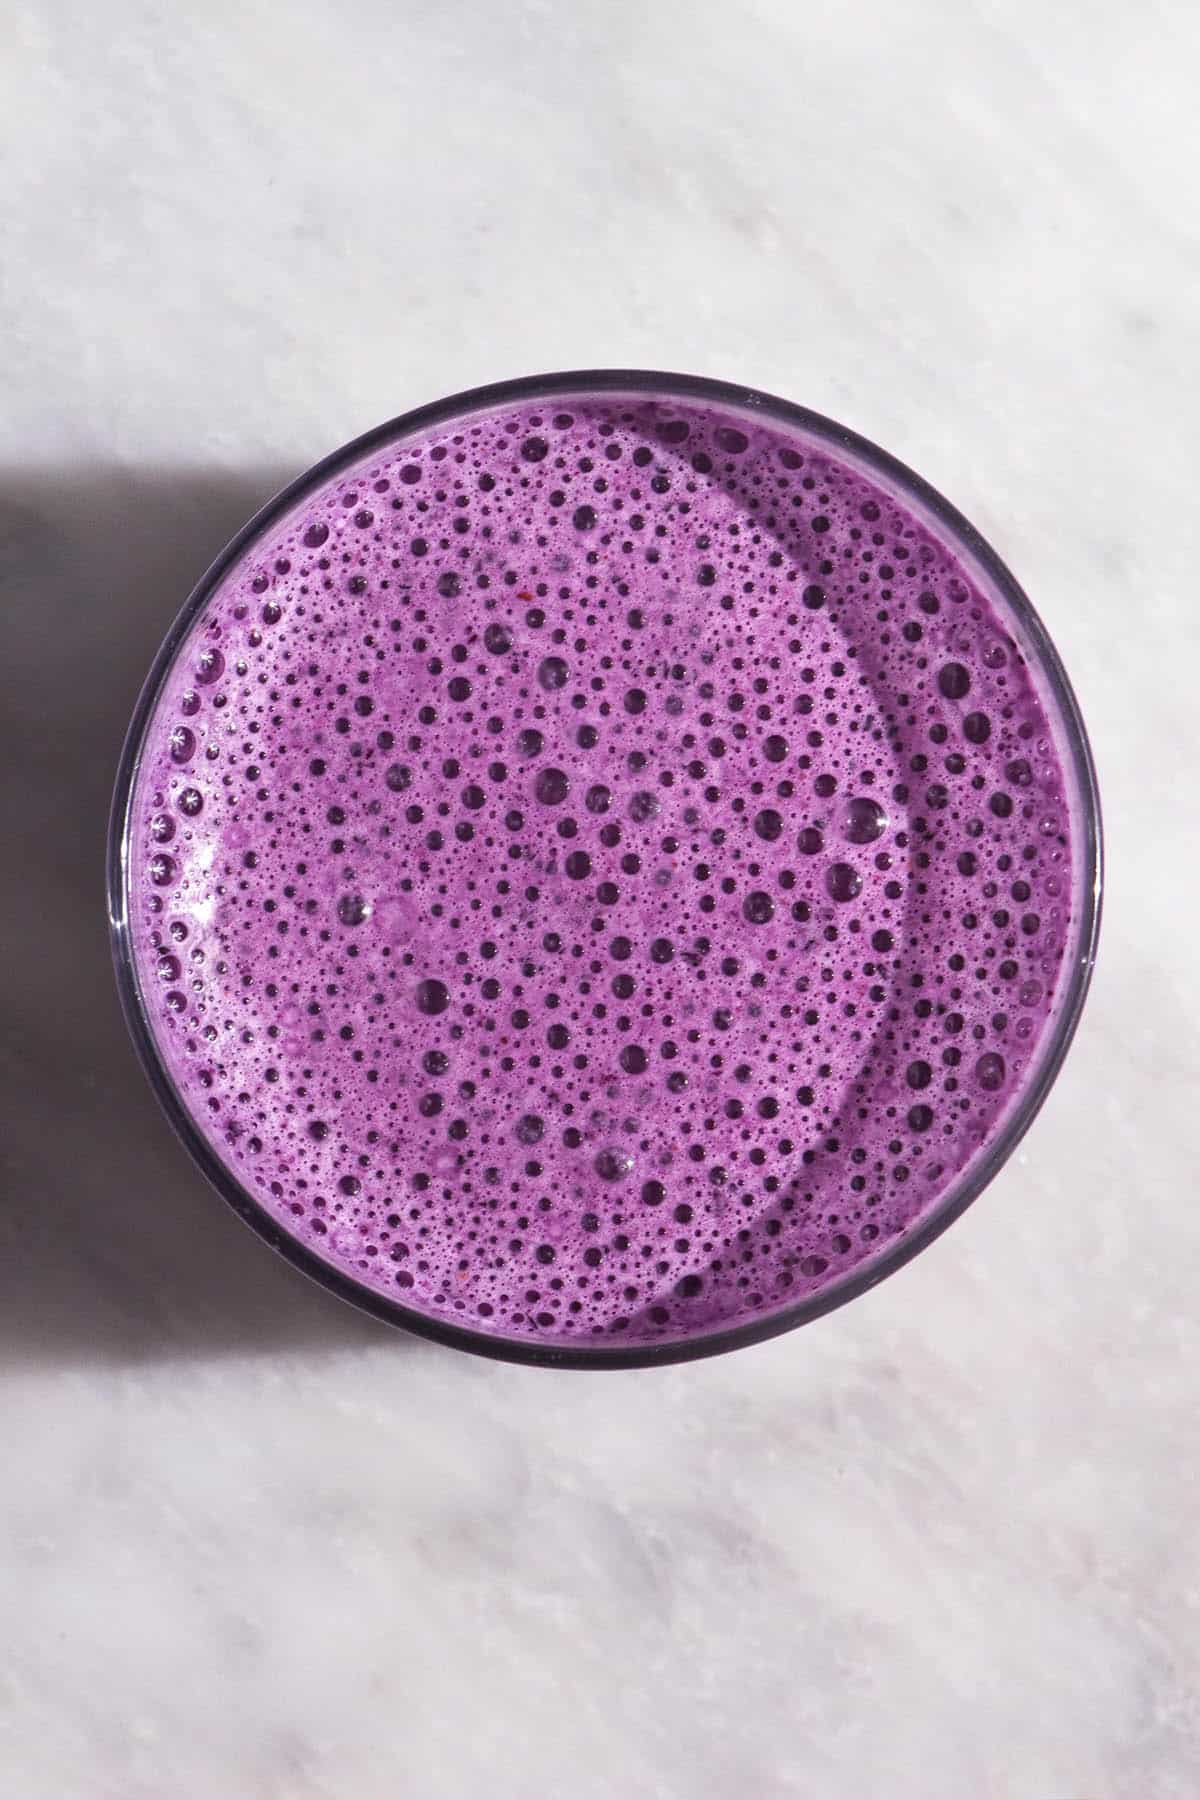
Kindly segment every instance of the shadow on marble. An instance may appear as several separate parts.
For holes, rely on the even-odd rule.
[[[103,891],[104,846],[111,786],[126,725],[144,675],[173,616],[205,567],[241,523],[288,478],[288,470],[143,470],[111,467],[14,470],[0,473],[0,597],[5,677],[0,716],[0,759],[4,852],[0,867],[0,936],[5,970],[0,1055],[0,1366],[353,1347],[374,1342],[412,1349],[418,1342],[362,1316],[280,1262],[244,1228],[194,1169],[157,1108],[126,1036],[110,968]]]

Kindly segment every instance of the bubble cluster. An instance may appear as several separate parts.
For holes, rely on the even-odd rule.
[[[287,1232],[358,1281],[435,1318],[544,1343],[672,1340],[738,1323],[838,1281],[913,1227],[992,1137],[1030,1071],[1057,998],[1073,924],[1070,794],[1046,709],[1012,629],[938,530],[821,441],[694,406],[586,396],[475,416],[380,451],[331,481],[252,547],[198,616],[161,688],[133,796],[130,908],[138,980],[159,1050],[189,1111],[234,1176]]]

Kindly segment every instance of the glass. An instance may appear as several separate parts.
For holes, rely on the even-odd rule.
[[[1033,607],[994,551],[953,507],[904,465],[846,428],[786,401],[719,381],[656,372],[592,371],[526,378],[481,388],[413,411],[346,445],[305,473],[265,506],[221,553],[188,599],[164,641],[134,711],[117,774],[108,845],[107,886],[111,940],[120,997],[136,1050],[161,1106],[194,1160],[224,1199],[279,1254],[336,1294],[379,1318],[445,1344],[505,1360],[556,1367],[626,1368],[686,1360],[748,1345],[811,1321],[880,1282],[933,1241],[973,1201],[1007,1160],[1043,1103],[1065,1057],[1082,1009],[1094,961],[1100,917],[1101,827],[1096,779],[1082,718],[1058,655]],[[238,1181],[186,1106],[160,1053],[140,987],[131,938],[129,896],[131,809],[144,738],[165,679],[197,616],[227,576],[289,513],[329,482],[386,447],[506,406],[613,395],[696,403],[784,428],[827,447],[840,462],[860,469],[947,543],[1008,625],[1025,655],[1056,738],[1067,779],[1072,818],[1072,927],[1056,1011],[1044,1031],[1035,1061],[997,1134],[913,1227],[830,1285],[740,1322],[686,1337],[641,1343],[545,1342],[503,1336],[426,1313],[363,1284],[297,1241]]]

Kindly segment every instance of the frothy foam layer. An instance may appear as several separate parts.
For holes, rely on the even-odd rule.
[[[139,982],[158,1051],[198,1127],[238,1181],[290,1234],[352,1278],[421,1312],[480,1330],[551,1343],[670,1340],[733,1325],[835,1282],[915,1225],[989,1140],[1036,1061],[1073,930],[1070,796],[1051,725],[1015,638],[949,543],[827,444],[696,406],[582,397],[478,416],[380,452],[328,484],[250,551],[202,611],[163,686],[145,742],[131,810],[130,920]]]

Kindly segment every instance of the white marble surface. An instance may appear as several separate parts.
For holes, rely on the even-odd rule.
[[[1200,1792],[1200,1556],[1197,1549],[1200,1219],[1197,1195],[1196,730],[1199,247],[1194,199],[1200,18],[1187,0],[908,0],[908,4],[594,0],[363,0],[363,4],[14,0],[1,23],[0,604],[3,627],[3,1179],[0,1230],[0,1792],[14,1800],[535,1800],[1194,1800]],[[880,1290],[805,1332],[701,1366],[605,1377],[522,1371],[434,1350],[372,1325],[274,1262],[205,1189],[153,1109],[123,1038],[106,964],[101,902],[103,813],[122,726],[156,642],[206,558],[281,478],[383,417],[450,390],[513,373],[594,363],[676,367],[758,383],[840,417],[913,462],[984,527],[1033,593],[1078,682],[1106,793],[1112,871],[1099,975],[1074,1054],[1020,1156],[949,1236]]]

